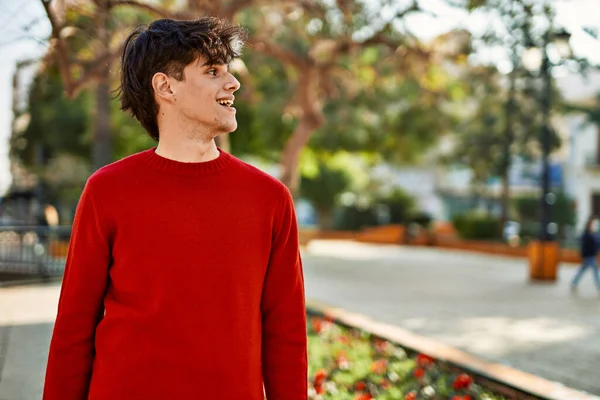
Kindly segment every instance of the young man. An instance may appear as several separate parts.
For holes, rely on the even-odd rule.
[[[193,21],[156,20],[147,28],[137,28],[127,40],[122,59],[121,108],[132,112],[158,144],[155,148],[136,154],[98,170],[87,182],[77,209],[48,362],[44,393],[44,400],[264,400],[307,400],[307,359],[303,277],[292,197],[284,184],[216,147],[214,137],[236,130],[234,95],[241,85],[228,70],[229,61],[238,56],[244,40],[244,30],[214,17]]]

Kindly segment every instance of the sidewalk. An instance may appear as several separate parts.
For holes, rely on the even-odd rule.
[[[371,245],[340,241],[315,241],[310,244],[304,255],[307,297],[407,329],[491,361],[501,363],[596,395],[600,393],[600,297],[590,277],[585,275],[576,294],[570,292],[569,283],[576,270],[573,265],[562,265],[557,283],[528,283],[526,260],[428,248]]]
[[[58,282],[46,284],[37,284],[33,286],[11,287],[0,288],[0,400],[37,400],[41,399],[48,347],[53,325],[60,287]]]

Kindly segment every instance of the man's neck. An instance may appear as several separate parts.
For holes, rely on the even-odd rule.
[[[161,138],[155,151],[157,155],[172,160],[182,162],[205,162],[213,160],[219,157],[219,151],[213,139],[207,141],[178,139],[177,141],[171,140]]]

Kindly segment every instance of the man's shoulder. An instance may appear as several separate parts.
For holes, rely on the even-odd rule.
[[[151,149],[139,152],[126,157],[102,167],[92,174],[88,179],[88,185],[97,186],[102,186],[118,184],[119,182],[126,181],[135,173],[143,170],[143,160]]]
[[[245,182],[262,191],[266,191],[267,194],[279,197],[288,195],[289,189],[278,178],[247,162],[236,158],[240,172]]]

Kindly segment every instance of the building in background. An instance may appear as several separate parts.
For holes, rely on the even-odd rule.
[[[590,124],[584,113],[571,113],[556,119],[554,125],[563,139],[563,147],[554,155],[564,164],[565,178],[565,191],[576,201],[576,221],[577,231],[581,230],[587,219],[592,214],[600,216],[600,125]],[[579,75],[570,75],[557,79],[558,86],[567,102],[580,105],[600,108],[598,97],[600,93],[600,72],[592,71],[586,78]]]

